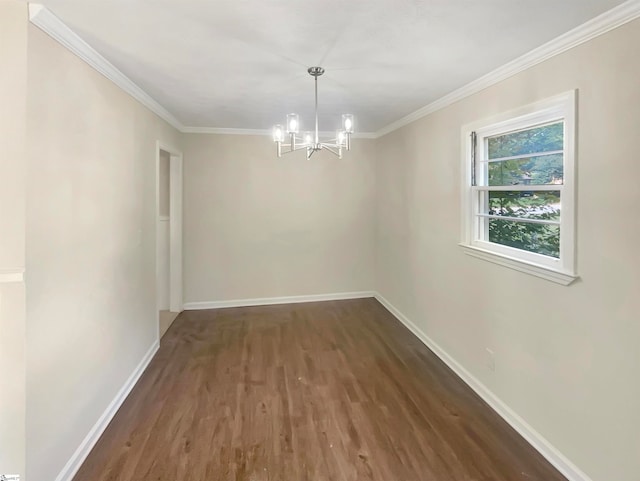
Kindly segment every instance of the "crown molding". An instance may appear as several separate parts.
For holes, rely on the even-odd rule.
[[[271,135],[271,131],[264,129],[253,129],[231,128],[202,127],[186,126],[181,129],[182,133],[205,134],[212,134],[235,135],[249,135],[262,136]]]
[[[374,132],[354,132],[351,136],[355,139],[375,139],[379,136]],[[332,134],[335,135],[335,134],[336,133]]]
[[[69,50],[150,110],[166,121],[181,132],[184,128],[179,120],[107,60],[75,33],[63,22],[49,10],[42,5],[29,3],[29,21],[42,30]]]
[[[191,127],[187,126],[182,128],[182,133],[209,134],[238,135],[272,136],[272,131],[269,129],[252,129],[230,128]],[[373,139],[377,138],[375,133],[371,132],[357,132],[351,135],[352,137],[358,139]],[[330,138],[335,136],[335,132],[319,132],[320,137]]]
[[[375,137],[378,138],[398,129],[480,91],[544,61],[640,17],[640,0],[630,0],[598,16],[554,39],[456,90],[398,120],[391,123],[375,132]]]

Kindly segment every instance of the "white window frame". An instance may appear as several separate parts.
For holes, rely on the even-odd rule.
[[[577,91],[574,90],[485,119],[465,125],[462,129],[462,232],[460,245],[466,254],[565,285],[571,284],[577,277],[575,251],[575,206],[576,104]],[[472,185],[474,175],[472,133],[476,133],[476,163],[481,162],[486,154],[485,141],[487,137],[533,127],[537,125],[560,120],[564,121],[563,176],[563,185],[546,186],[541,189],[557,190],[561,191],[560,237],[560,258],[555,258],[491,242],[482,238],[478,214],[480,210],[480,191],[487,191],[486,186],[477,187]],[[520,186],[508,189],[517,191]]]

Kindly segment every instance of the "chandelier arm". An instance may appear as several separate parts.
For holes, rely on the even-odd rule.
[[[330,147],[330,144],[321,143],[322,148],[329,151],[330,152],[335,155],[340,159],[342,159],[342,148],[341,146],[337,146],[337,151],[333,149],[331,145]]]
[[[297,146],[303,143],[305,143],[305,139],[302,137],[296,136],[294,137],[295,143],[294,141],[293,145]],[[289,143],[281,142],[281,145],[284,147],[288,147],[292,145],[292,144],[290,141]]]
[[[312,148],[308,148],[307,151],[308,151],[307,155],[307,159],[310,159],[312,155],[316,152],[317,149]]]
[[[300,146],[296,146],[294,149],[283,151],[282,150],[282,155],[284,155],[301,150],[308,148],[308,146],[304,145],[299,145]],[[290,144],[284,144],[281,146],[286,147],[290,147]]]
[[[339,152],[335,150],[334,149],[330,144],[322,143],[321,144],[322,148],[327,150],[337,156],[340,156]]]
[[[293,146],[297,148],[297,147],[301,146],[302,139],[295,138],[296,142],[294,143],[287,143],[281,142],[282,147],[289,147]]]

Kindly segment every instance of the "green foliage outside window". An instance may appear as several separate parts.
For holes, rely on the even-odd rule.
[[[488,186],[531,185],[533,191],[489,191],[488,196],[489,214],[508,217],[555,221],[560,221],[560,191],[536,191],[534,185],[562,184],[563,174],[563,154],[538,155],[543,152],[563,150],[563,123],[559,122],[534,128],[493,137],[487,140],[488,160],[528,154],[539,154],[535,156],[488,163]],[[560,230],[557,224],[540,224],[513,220],[489,219],[489,241],[508,246],[557,258],[560,254]]]

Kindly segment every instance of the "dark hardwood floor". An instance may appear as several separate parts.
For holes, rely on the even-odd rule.
[[[157,355],[76,476],[73,481],[267,481],[375,480],[380,481],[555,481],[566,480],[460,380],[446,366],[374,299],[183,312],[164,337]]]

